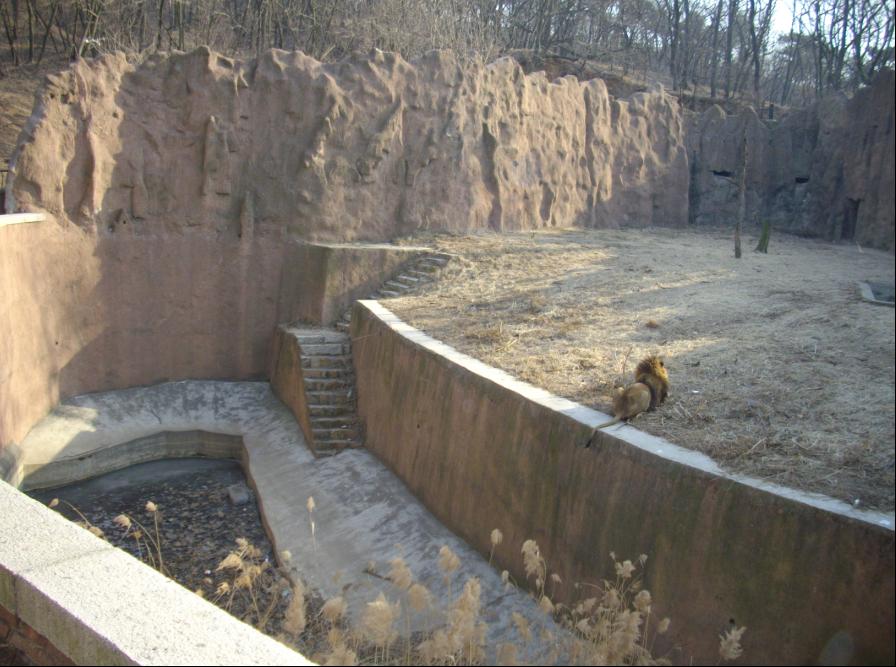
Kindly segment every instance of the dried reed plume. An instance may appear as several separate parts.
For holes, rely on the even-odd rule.
[[[404,561],[401,557],[397,557],[390,561],[391,568],[387,576],[388,579],[401,590],[408,590],[414,582],[412,573]]]
[[[742,655],[742,647],[740,642],[747,627],[735,627],[720,635],[719,654],[721,659],[727,661],[735,660]]]
[[[282,625],[283,630],[289,635],[296,638],[305,630],[306,624],[306,609],[305,590],[300,580],[292,585],[292,595],[284,616],[284,621]]]
[[[334,647],[323,664],[326,666],[345,666],[350,667],[358,664],[358,659],[356,653],[343,644],[341,644]]]
[[[443,545],[440,549],[439,556],[439,568],[447,575],[449,575],[458,569],[460,565],[460,561],[456,554],[447,545]]]
[[[383,651],[384,656],[388,656],[388,649],[397,636],[394,626],[400,614],[400,602],[390,603],[381,592],[376,600],[367,604],[361,620],[361,631],[365,639],[369,641],[375,646]]]
[[[346,609],[346,605],[345,600],[340,596],[329,599],[323,606],[320,613],[329,623],[336,624],[343,616]]]
[[[490,537],[491,546],[490,549],[488,561],[491,565],[495,549],[503,542],[503,535],[501,531],[497,528],[492,530]]]

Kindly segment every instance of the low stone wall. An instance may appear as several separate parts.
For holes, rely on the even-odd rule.
[[[10,479],[5,480],[23,490],[54,488],[85,479],[89,479],[135,465],[167,458],[194,458],[231,459],[244,462],[245,454],[242,436],[198,430],[180,431],[163,431],[119,443],[112,447],[91,449],[74,456],[61,455],[52,459],[35,462],[26,461]]]
[[[709,458],[624,426],[601,432],[591,448],[584,448],[593,427],[607,416],[526,384],[466,356],[408,326],[375,302],[358,302],[352,315],[352,333],[360,415],[366,434],[366,446],[385,462],[438,518],[483,553],[490,552],[489,531],[500,528],[505,539],[495,558],[498,568],[508,568],[518,581],[525,581],[519,550],[524,539],[538,541],[550,570],[564,578],[555,595],[559,601],[576,598],[575,582],[597,582],[612,575],[609,552],[631,559],[648,553],[646,585],[654,597],[654,617],[672,616],[670,646],[678,647],[674,660],[717,663],[718,635],[731,625],[746,626],[745,656],[755,664],[808,664],[841,651],[857,663],[892,664],[894,657],[894,516],[855,510],[840,502],[723,473]]]
[[[52,643],[26,623],[22,621],[0,604],[0,641],[7,643],[14,650],[25,657],[31,665],[70,665],[74,664],[71,660],[57,649]],[[0,661],[4,654],[0,653]],[[14,656],[13,661],[18,657]]]
[[[96,537],[0,481],[0,630],[5,624],[13,645],[39,663],[46,656],[52,664],[129,664],[158,665],[179,664],[300,665],[311,664],[299,654],[245,624],[103,540]]]
[[[269,374],[272,391],[290,410],[301,428],[306,440],[313,448],[313,436],[306,398],[300,346],[294,336],[290,335],[288,326],[278,326],[273,335],[271,361]]]

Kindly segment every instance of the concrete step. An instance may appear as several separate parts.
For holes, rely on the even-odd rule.
[[[424,262],[422,260],[415,265],[415,269],[412,273],[416,275],[418,273],[423,274],[427,274],[430,279],[437,273],[441,270],[441,266],[437,264]]]
[[[380,289],[375,295],[379,298],[389,298],[396,297],[400,296],[400,293],[393,290]]]
[[[335,404],[312,404],[308,405],[309,414],[313,422],[318,417],[330,417],[353,416],[353,411],[351,406],[347,404],[333,405]]]
[[[410,289],[409,285],[399,282],[395,280],[390,280],[385,283],[386,286],[392,289],[400,291],[406,291]]]
[[[416,269],[412,269],[407,273],[418,279],[420,283],[427,283],[432,281],[432,277],[431,273],[427,272],[422,272]]]
[[[357,419],[352,415],[344,415],[335,417],[313,417],[311,420],[312,429],[318,428],[321,429],[354,428],[357,426]]]
[[[338,343],[345,342],[344,336],[330,329],[319,328],[305,329],[293,327],[289,327],[286,331],[302,345],[308,345]]]
[[[354,388],[354,377],[348,374],[342,377],[332,378],[311,378],[306,376],[304,381],[306,392],[348,391]]]
[[[447,265],[448,259],[434,255],[429,255],[429,256],[422,258],[418,263],[428,264],[437,266],[441,268]]]
[[[406,274],[400,274],[396,279],[404,283],[412,286],[416,286],[416,284],[420,282],[420,279]]]
[[[343,332],[349,332],[351,327],[351,323],[343,320],[339,320],[335,324],[336,329]]]
[[[342,440],[336,440],[317,442],[315,444],[315,450],[318,454],[325,455],[337,452],[343,449],[350,448],[360,447],[361,445],[360,441],[355,439],[346,439]]]
[[[302,368],[343,368],[345,369],[352,368],[352,363],[351,356],[347,355],[335,356],[327,355],[323,356],[313,355],[302,355]]]
[[[358,436],[357,428],[339,428],[335,429],[311,429],[315,443],[324,442],[330,442],[344,440],[356,440]]]
[[[303,375],[306,380],[327,379],[337,379],[344,378],[353,380],[353,373],[351,368],[307,368],[303,370]]]
[[[309,404],[322,405],[329,405],[333,406],[340,405],[351,405],[353,397],[353,390],[333,391],[312,391],[306,390],[306,394]]]
[[[350,354],[350,344],[344,342],[336,343],[328,342],[330,343],[323,343],[302,345],[302,356],[319,356],[323,355],[330,356],[336,356]]]

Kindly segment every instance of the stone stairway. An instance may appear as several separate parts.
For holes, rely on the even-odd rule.
[[[420,257],[401,269],[398,274],[391,279],[386,281],[377,291],[370,295],[371,299],[386,299],[401,296],[437,279],[442,270],[447,266],[452,256],[446,253],[438,252],[433,252]],[[343,332],[348,332],[351,324],[351,308],[348,308],[335,325],[336,329]]]
[[[309,445],[317,456],[331,455],[346,448],[362,446],[362,441],[356,410],[355,389],[350,336],[351,309],[348,309],[333,329],[300,325],[281,325],[278,336],[286,336],[288,350],[298,351],[302,377],[289,394],[297,399],[292,400],[284,394],[277,393],[292,409],[298,420],[302,423]],[[450,254],[433,252],[418,258],[405,266],[369,298],[386,299],[402,295],[434,281],[451,260]]]
[[[314,452],[319,455],[332,454],[348,447],[356,447],[361,445],[355,406],[354,379],[351,356],[351,342],[347,333],[320,328],[296,330],[291,332],[299,344],[306,402]]]

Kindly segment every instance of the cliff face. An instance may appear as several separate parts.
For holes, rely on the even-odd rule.
[[[228,59],[202,48],[188,54],[156,55],[137,67],[118,54],[80,63],[47,81],[14,159],[8,210],[44,210],[87,231],[141,233],[192,228],[230,237],[286,231],[302,239],[326,241],[385,240],[419,230],[506,230],[575,225],[602,227],[733,223],[737,213],[737,178],[744,133],[747,138],[747,221],[770,220],[777,229],[894,249],[894,75],[887,71],[854,98],[834,97],[774,124],[760,120],[751,109],[729,117],[718,107],[685,117],[675,99],[658,89],[615,100],[599,78],[582,83],[569,76],[550,83],[542,73],[528,75],[509,57],[487,65],[462,64],[449,52],[433,52],[412,64],[388,52],[325,65],[300,53],[271,50],[255,60]]]
[[[418,230],[525,229],[559,225],[609,226],[659,224],[681,225],[687,222],[687,165],[682,117],[675,101],[660,90],[636,94],[624,102],[611,99],[602,80],[580,83],[570,76],[551,83],[542,75],[526,75],[511,58],[484,66],[462,65],[449,53],[435,52],[412,64],[393,54],[377,53],[368,58],[325,65],[300,53],[269,51],[256,60],[232,60],[200,48],[192,53],[153,57],[137,67],[118,54],[79,64],[47,82],[14,160],[11,196],[18,210],[46,210],[58,219],[103,233],[124,227],[159,230],[198,227],[234,236],[282,226],[308,240],[386,239]]]
[[[766,218],[778,229],[836,240],[850,240],[892,251],[894,247],[894,136],[894,72],[881,72],[871,87],[860,90],[853,99],[833,95],[811,109],[790,114],[780,123],[766,125],[749,109],[736,116],[727,116],[718,106],[692,118],[688,126],[687,141],[691,171],[690,196],[690,221],[700,223],[734,221],[737,210],[736,176],[740,167],[743,133],[747,132],[747,220],[757,222]]]

